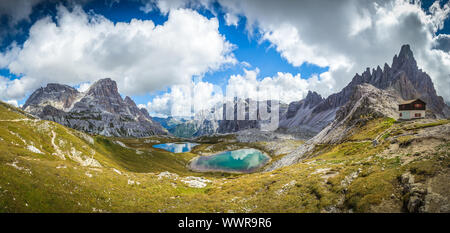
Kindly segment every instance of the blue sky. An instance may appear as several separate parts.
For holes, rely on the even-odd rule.
[[[393,51],[376,59],[361,58],[361,64],[353,65],[359,62],[359,58],[353,54],[341,54],[330,50],[329,57],[338,57],[328,59],[327,51],[322,51],[310,54],[306,51],[306,59],[301,48],[306,47],[316,48],[321,44],[319,40],[316,45],[311,43],[304,45],[299,42],[285,46],[288,41],[283,41],[284,37],[267,39],[267,31],[274,34],[285,24],[275,27],[266,23],[284,18],[284,15],[267,16],[263,15],[251,15],[255,11],[264,7],[251,6],[246,9],[235,9],[231,6],[223,6],[222,3],[214,2],[212,6],[192,7],[188,4],[183,6],[197,12],[208,19],[217,18],[219,23],[218,31],[227,41],[235,46],[231,52],[236,60],[236,64],[225,64],[219,68],[211,69],[204,73],[201,81],[219,86],[225,92],[230,76],[235,75],[245,76],[245,70],[258,70],[257,80],[276,76],[278,72],[295,75],[300,74],[301,78],[306,80],[315,75],[323,82],[311,83],[306,89],[313,89],[326,96],[332,92],[340,90],[351,78],[354,73],[364,71],[359,67],[382,65],[381,61],[391,62],[385,59],[390,57],[398,51],[382,47],[387,51]],[[101,15],[114,23],[121,22],[130,23],[131,19],[151,20],[157,25],[164,25],[170,14],[163,14],[155,2],[153,10],[146,13],[140,9],[143,5],[143,1],[114,1],[96,0],[83,4],[82,9],[88,14],[93,13]],[[29,37],[29,31],[36,21],[46,16],[52,16],[52,21],[57,22],[56,17],[58,4],[53,1],[44,1],[32,7],[32,11],[28,16],[29,20],[22,20],[17,23],[12,24],[8,14],[0,14],[0,26],[4,29],[0,30],[1,41],[0,52],[6,54],[13,41],[20,48]],[[136,103],[146,105],[156,97],[171,91],[170,85],[165,87],[143,93],[131,94]],[[11,80],[20,79],[28,74],[12,74],[7,64],[0,68],[0,75]],[[450,34],[449,19],[446,15],[442,23],[445,25],[435,32],[430,33],[434,36]],[[225,13],[236,14],[239,19],[237,26],[232,25],[228,26],[225,20]],[[398,44],[417,42],[412,38],[400,38],[398,42],[393,43],[392,48],[399,48]],[[286,17],[286,22],[294,28],[301,30],[301,23]],[[422,10],[429,15],[428,9],[435,1],[422,1]],[[250,33],[246,28],[250,28],[247,19],[257,22],[254,30]],[[23,97],[16,99],[21,105],[31,93],[28,89]],[[347,64],[334,65],[336,61],[340,62],[339,57],[348,58]],[[315,41],[306,37],[309,35],[299,33],[300,39],[307,41]],[[441,1],[439,5],[444,6],[449,1]],[[335,40],[331,31],[329,41]],[[345,75],[346,78],[337,79],[338,75]],[[327,82],[323,81],[335,73]],[[418,42],[417,47],[426,43]],[[283,13],[282,9],[273,9],[278,11]],[[342,74],[345,67],[347,74]],[[298,95],[301,99],[303,91]],[[45,86],[45,80],[40,84]],[[297,61],[302,61],[300,66]],[[324,50],[328,50],[325,44]],[[327,62],[321,62],[324,58]],[[375,48],[364,48],[370,50]],[[6,97],[1,97],[6,101]]]
[[[319,74],[328,70],[328,68],[306,63],[299,67],[295,67],[282,58],[278,52],[266,41],[260,43],[258,35],[249,35],[245,28],[245,18],[241,18],[238,27],[232,25],[227,27],[224,20],[224,13],[220,12],[218,16],[219,24],[219,32],[226,37],[227,40],[236,46],[234,53],[238,61],[248,62],[253,67],[257,67],[261,70],[259,78],[275,75],[278,72],[300,73],[302,77],[309,77],[313,74]],[[161,25],[167,20],[167,16],[156,10],[149,13],[146,13],[138,9],[141,5],[139,2],[127,1],[116,2],[111,4],[102,0],[97,0],[89,3],[84,6],[85,11],[93,10],[95,13],[100,14],[114,22],[129,22],[133,18],[145,20],[152,20],[156,25]],[[9,36],[3,40],[1,49],[2,51],[14,41],[21,45],[27,38],[27,31],[34,21],[45,15],[51,15],[54,17],[56,13],[55,4],[45,4],[37,6],[35,12],[30,16],[31,22],[23,22],[18,26],[25,32],[13,36]],[[204,81],[207,81],[225,88],[226,82],[231,75],[243,73],[243,64],[237,64],[212,72],[207,72],[203,78]],[[163,93],[165,90],[144,95],[131,96],[137,104],[145,104],[156,95]],[[0,69],[0,75],[14,79],[18,77],[16,75],[9,73],[9,69]],[[210,11],[203,9],[199,9],[198,12],[208,18],[215,17]],[[23,104],[27,100],[24,98],[19,101],[19,104]]]

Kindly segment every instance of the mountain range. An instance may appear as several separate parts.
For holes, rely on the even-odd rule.
[[[255,101],[255,108],[253,109],[256,113],[255,119],[250,119],[250,105],[251,99],[234,98],[232,101],[228,101],[224,103],[219,103],[210,109],[207,109],[197,112],[192,120],[187,121],[174,127],[171,131],[175,136],[184,137],[194,137],[215,134],[220,134],[233,133],[249,129],[261,129],[269,122],[266,120],[261,120],[261,116],[259,114],[260,106],[268,106],[267,107],[267,112],[271,112],[271,103],[273,102],[278,104],[279,108],[279,115],[283,115],[287,110],[287,104],[282,103],[278,100],[266,101],[265,105],[263,105],[263,101]],[[238,106],[243,106],[244,115],[242,120],[238,120]],[[226,115],[232,115],[232,119],[228,119]],[[231,114],[226,112],[233,111]]]
[[[400,55],[395,55],[391,68],[386,63],[383,72],[379,66],[371,72],[369,68],[361,75],[357,74],[349,84],[340,92],[332,95],[313,106],[305,104],[308,98],[299,102],[300,107],[292,118],[287,116],[283,120],[295,120],[299,116],[310,118],[333,113],[333,119],[313,137],[300,146],[295,150],[269,166],[265,171],[270,171],[297,163],[302,160],[314,156],[314,152],[317,145],[335,145],[340,144],[351,138],[352,134],[372,120],[385,118],[392,119],[398,119],[398,104],[405,100],[419,98],[427,102],[427,118],[448,118],[450,114],[449,107],[444,103],[443,98],[437,95],[430,77],[418,67],[408,44],[401,47]],[[311,126],[311,121],[299,121],[301,123],[290,127],[306,127]],[[375,138],[372,142],[373,146],[377,144],[380,138]]]
[[[309,92],[305,99],[295,102],[290,103],[287,111],[285,115],[281,117],[280,128],[288,132],[310,132],[315,135],[319,132],[335,119],[337,111],[349,101],[355,90],[355,87],[362,84],[370,84],[375,87],[389,92],[395,95],[400,99],[405,100],[420,98],[426,102],[431,117],[445,118],[450,116],[450,109],[445,103],[442,97],[437,95],[432,80],[428,74],[418,68],[417,64],[409,45],[403,45],[399,54],[394,56],[391,67],[386,62],[383,69],[379,66],[375,69],[367,68],[361,75],[356,74],[350,83],[339,92],[331,95],[325,99],[315,92]]]
[[[436,93],[431,78],[417,67],[409,46],[405,45],[391,65],[357,74],[343,90],[326,98],[311,90],[304,99],[281,105],[278,113],[281,117],[280,127],[274,131],[263,131],[268,121],[258,114],[252,121],[248,110],[267,106],[263,100],[252,106],[250,99],[235,99],[226,103],[219,103],[213,108],[197,112],[193,119],[184,119],[176,117],[152,118],[146,110],[138,107],[130,97],[121,98],[116,82],[110,79],[97,80],[85,93],[67,85],[51,84],[36,90],[21,109],[0,101],[0,164],[1,212],[181,212],[185,211],[234,213],[243,212],[310,212],[333,213],[374,212],[450,212],[449,196],[450,168],[450,119],[430,119],[435,118],[448,118],[449,108]],[[253,147],[270,157],[262,167],[253,173],[227,175],[224,171],[202,173],[191,169],[192,161],[231,151],[232,160],[247,161],[247,157],[233,152],[246,150]],[[427,102],[427,118],[408,121],[398,120],[398,103],[409,98],[420,98]],[[195,137],[185,140],[196,144],[186,153],[174,153],[154,145],[161,144],[180,146],[181,139],[167,134]],[[237,120],[237,105],[245,110],[244,120]],[[227,115],[235,116],[233,120],[222,119]],[[301,140],[293,134],[310,138]],[[248,159],[249,165],[259,161]]]
[[[66,126],[92,134],[98,134],[107,136],[128,137],[142,137],[169,133],[159,123],[153,120],[145,108],[139,108],[131,98],[127,96],[123,99],[119,93],[116,82],[108,78],[96,81],[86,92],[79,92],[74,88],[66,85],[50,83],[46,87],[42,87],[38,89],[31,95],[22,108],[26,111],[43,119],[54,121]]]
[[[249,120],[249,99],[236,98],[226,103],[219,103],[212,108],[197,112],[194,118],[190,120],[179,119],[173,117],[153,119],[144,107],[139,109],[130,97],[122,98],[118,91],[116,82],[108,78],[96,82],[85,92],[79,92],[74,88],[66,85],[50,83],[45,87],[37,89],[29,98],[23,106],[24,110],[43,119],[55,121],[69,127],[93,134],[124,137],[144,137],[157,134],[172,134],[179,137],[192,137],[222,133],[231,133],[249,129],[259,129],[265,124],[258,115],[257,120]],[[445,103],[442,97],[438,96],[431,79],[428,74],[418,68],[416,61],[409,45],[403,45],[399,54],[394,56],[391,66],[385,63],[383,69],[379,66],[375,69],[367,68],[361,75],[356,74],[350,83],[339,92],[324,98],[315,92],[309,91],[304,99],[292,102],[288,105],[279,103],[279,109],[280,119],[278,132],[296,134],[304,138],[311,138],[320,132],[338,118],[339,112],[351,99],[359,85],[369,84],[375,88],[370,90],[380,89],[395,97],[397,101],[420,98],[426,102],[428,107],[427,116],[435,118],[445,118],[450,116],[450,109]],[[237,120],[237,105],[245,106],[245,120]],[[227,106],[234,106],[234,120],[226,120]],[[261,106],[261,100],[256,106]],[[222,118],[216,117],[222,114]]]

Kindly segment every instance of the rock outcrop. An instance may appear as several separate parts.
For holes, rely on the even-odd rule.
[[[24,104],[23,109],[43,119],[54,121],[66,126],[92,134],[98,134],[107,136],[128,137],[144,137],[157,134],[167,134],[167,131],[158,123],[153,121],[145,109],[139,109],[133,100],[128,96],[123,100],[119,93],[116,82],[108,78],[96,82],[84,93],[79,92],[75,89],[66,85],[56,84],[48,84],[47,87],[36,90]]]
[[[306,138],[310,138],[316,134],[328,124],[334,118],[337,108],[332,108],[325,110],[321,111],[317,114],[313,114],[315,110],[324,100],[318,93],[309,91],[306,97],[302,100],[290,103],[287,112],[283,115],[282,115],[280,120],[279,131],[297,135],[302,136]]]
[[[399,97],[391,92],[379,89],[369,84],[362,84],[355,87],[355,90],[349,101],[337,111],[335,120],[309,141],[313,144],[335,144],[340,143],[349,136],[349,132],[355,127],[359,125],[363,125],[368,121],[375,118],[388,117],[396,119],[398,114],[397,111]]]

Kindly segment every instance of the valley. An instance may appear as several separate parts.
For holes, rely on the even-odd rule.
[[[401,122],[386,118],[373,119],[363,126],[354,128],[351,137],[341,144],[317,144],[309,156],[302,159],[298,163],[268,172],[257,172],[249,174],[233,174],[217,172],[202,173],[190,171],[187,166],[190,160],[198,155],[207,155],[227,150],[243,148],[257,148],[272,157],[271,164],[285,155],[274,153],[271,141],[239,142],[235,134],[198,137],[192,141],[200,144],[188,153],[173,153],[151,147],[158,143],[186,141],[172,136],[154,136],[142,138],[123,138],[88,135],[50,121],[33,119],[21,110],[2,103],[1,107],[0,147],[2,152],[0,156],[0,212],[223,212],[227,213],[238,212],[448,212],[448,191],[450,158],[448,153],[450,148],[449,135],[450,121],[429,119]],[[287,153],[296,149],[303,141],[282,139]],[[377,138],[377,145],[371,142]]]
[[[285,104],[280,101],[235,98],[231,101],[217,103],[214,108],[200,111],[190,120],[178,117],[153,118],[143,105],[138,106],[129,96],[123,98],[115,81],[109,78],[99,79],[83,92],[63,84],[50,83],[37,89],[20,108],[0,101],[0,212],[153,212],[157,213],[182,212],[232,213],[265,212],[318,212],[322,213],[383,212],[450,212],[450,108],[436,92],[430,77],[418,67],[409,45],[403,45],[390,66],[364,71],[362,75],[356,74],[350,83],[340,91],[323,98],[317,93],[310,90],[304,99]],[[271,130],[264,130],[269,120],[263,117],[265,111],[275,118],[279,126]]]

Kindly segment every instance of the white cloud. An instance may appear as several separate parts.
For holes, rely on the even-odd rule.
[[[238,26],[239,18],[238,16],[233,14],[228,13],[227,12],[224,16],[225,21],[227,26],[231,26],[232,25],[237,27]]]
[[[11,104],[17,107],[18,105],[18,104],[17,100],[9,98],[7,96],[9,90],[8,85],[9,82],[11,82],[8,78],[1,76],[0,77],[0,100],[2,100],[7,103]]]
[[[15,25],[19,22],[23,20],[25,20],[29,21],[29,17],[32,11],[32,8],[40,2],[43,0],[16,0],[12,1],[4,0],[0,2],[0,16],[6,16],[11,26]]]
[[[167,92],[162,95],[155,97],[152,101],[148,102],[147,107],[148,110],[151,115],[163,117],[171,115],[174,116],[191,116],[198,111],[208,109],[212,107],[216,104],[222,102],[223,98],[222,90],[217,86],[207,82],[200,81],[196,83],[192,82],[187,85],[175,85],[171,87],[169,92]]]
[[[79,92],[84,92],[88,90],[92,83],[88,82],[84,82],[86,83],[81,83],[77,89]]]
[[[436,31],[441,28],[450,11],[450,2],[445,3],[441,8],[438,0],[431,6],[429,15],[420,7],[419,2],[410,4],[410,1],[397,0],[381,1],[356,1],[350,0],[321,2],[316,0],[292,1],[288,0],[282,1],[258,0],[260,1],[219,0],[220,3],[228,14],[246,17],[249,31],[256,29],[262,34],[262,39],[270,42],[283,58],[293,65],[298,66],[306,62],[322,66],[329,66],[329,72],[323,75],[331,82],[327,84],[330,89],[322,88],[320,93],[326,95],[341,90],[351,79],[355,73],[363,72],[368,67],[382,66],[386,61],[389,65],[394,55],[399,52],[401,45],[410,44],[418,63],[419,67],[429,73],[439,94],[450,101],[450,92],[447,87],[450,86],[450,70],[448,52],[434,50]]]
[[[269,100],[271,99],[280,100],[285,103],[289,103],[293,101],[297,101],[306,97],[309,90],[320,91],[324,88],[327,88],[327,84],[329,81],[326,73],[322,73],[320,76],[314,75],[307,79],[301,78],[300,74],[294,75],[288,73],[278,72],[274,77],[265,77],[261,79],[258,78],[259,70],[258,68],[251,70],[244,70],[244,75],[232,75],[228,81],[226,89],[226,97],[230,97],[249,98],[257,100]]]
[[[154,98],[154,99],[147,104],[147,108],[152,116],[191,116],[201,110],[208,109],[217,106],[218,103],[222,103],[226,100],[231,100],[235,97],[244,99],[249,98],[256,100],[269,100],[273,99],[288,103],[302,99],[306,96],[309,90],[320,91],[325,88],[329,88],[328,84],[333,80],[329,80],[328,73],[323,73],[319,76],[315,75],[307,79],[300,78],[300,74],[295,75],[279,72],[276,76],[270,77],[258,78],[259,72],[259,69],[249,70],[244,69],[244,75],[232,75],[228,80],[226,87],[226,93],[222,93],[221,88],[208,82],[191,83],[190,85],[178,85],[171,87],[170,91]]]
[[[17,100],[9,100],[5,102],[16,107],[18,107],[18,103]]]
[[[11,80],[5,77],[0,76],[0,99],[6,100],[17,99],[22,99],[23,97],[23,93],[26,93],[28,89],[29,90],[38,85],[38,84],[37,80],[31,79],[27,77],[26,77],[19,79],[15,79]]]
[[[140,10],[146,13],[150,12],[156,8],[158,8],[162,14],[167,14],[171,11],[184,8],[198,9],[203,7],[207,9],[208,9],[214,13],[212,5],[213,1],[209,0],[140,0],[143,2],[143,6],[140,7]]]
[[[154,10],[154,7],[152,2],[148,2],[146,3],[142,6],[139,9],[145,13],[148,13]]]
[[[63,6],[59,6],[55,23],[50,17],[46,17],[34,23],[29,32],[29,37],[22,46],[12,45],[8,51],[0,55],[0,65],[7,68],[13,73],[23,77],[7,83],[7,87],[14,90],[4,96],[8,98],[22,98],[29,92],[46,83],[51,82],[63,83],[71,85],[94,81],[102,78],[109,77],[117,81],[121,93],[128,95],[142,94],[161,89],[167,86],[185,83],[190,83],[193,76],[201,76],[206,72],[219,69],[224,65],[237,62],[232,53],[233,46],[218,32],[218,20],[214,18],[208,19],[192,10],[185,9],[171,10],[167,21],[163,25],[155,26],[151,20],[139,20],[133,19],[128,23],[114,23],[100,15],[84,12],[81,7],[75,6],[71,12]]]

